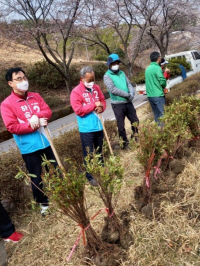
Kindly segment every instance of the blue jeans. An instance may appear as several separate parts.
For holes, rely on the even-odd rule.
[[[88,149],[89,147],[89,153],[91,153],[95,150],[97,153],[102,155],[102,151],[104,134],[102,129],[101,131],[100,131],[85,133],[80,132],[81,141],[82,145],[83,157],[85,158],[88,154],[87,148]],[[87,172],[86,175],[87,178],[90,182],[93,178],[91,174]],[[101,156],[100,160],[103,164],[103,157]],[[84,162],[86,165],[85,159]]]
[[[156,123],[157,121],[160,125],[159,118],[162,117],[164,114],[164,109],[165,101],[165,97],[163,96],[159,97],[148,97],[148,99],[152,108],[154,114],[155,120]]]

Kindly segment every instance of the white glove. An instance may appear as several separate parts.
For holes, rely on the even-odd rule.
[[[49,123],[47,123],[47,118],[40,118],[39,120],[40,128],[41,126],[45,126]]]
[[[38,129],[40,125],[39,124],[39,119],[37,115],[34,115],[30,118],[29,123],[30,125],[33,130],[37,129],[37,127]]]

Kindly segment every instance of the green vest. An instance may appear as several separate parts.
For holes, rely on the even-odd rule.
[[[125,92],[129,93],[129,90],[127,85],[125,73],[124,72],[120,70],[117,74],[114,73],[110,70],[108,70],[105,74],[109,76],[112,80],[115,86],[116,87],[121,90],[125,91]],[[127,98],[126,98],[112,94],[109,90],[110,97],[112,101],[117,101],[121,102],[122,101],[127,101]]]

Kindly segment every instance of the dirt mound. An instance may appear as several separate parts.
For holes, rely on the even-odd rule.
[[[107,247],[106,251],[104,250],[99,251],[98,254],[90,259],[85,259],[84,261],[86,265],[91,265],[91,261],[92,261],[98,266],[120,266],[123,261],[126,260],[127,255],[126,252],[116,245],[112,245],[107,245]],[[88,257],[90,257],[88,253],[87,255],[87,251],[85,255],[83,253],[83,257]]]
[[[134,192],[134,196],[138,210],[145,215],[146,218],[150,219],[155,218],[160,219],[160,207],[162,204],[162,200],[164,200],[167,198],[163,195],[172,191],[173,196],[171,198],[172,202],[176,197],[176,191],[173,190],[177,181],[178,175],[182,173],[184,170],[186,163],[191,160],[190,156],[194,150],[199,151],[200,145],[200,138],[195,139],[191,140],[185,145],[191,147],[187,149],[183,148],[177,152],[176,158],[170,159],[170,160],[167,166],[164,159],[163,159],[160,166],[161,172],[157,181],[152,173],[149,178],[152,180],[151,185],[151,194],[147,197],[144,193],[144,188],[141,186],[137,186]],[[186,193],[182,192],[184,193],[179,193],[179,197],[184,197]],[[178,159],[178,157],[181,158],[182,159]]]

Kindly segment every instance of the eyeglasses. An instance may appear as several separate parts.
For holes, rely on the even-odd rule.
[[[19,77],[16,79],[12,79],[18,81],[20,82],[24,80],[25,81],[29,80],[28,79],[25,75],[24,77]]]

